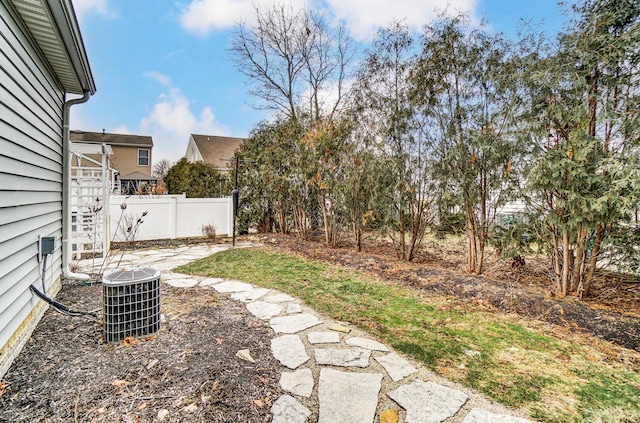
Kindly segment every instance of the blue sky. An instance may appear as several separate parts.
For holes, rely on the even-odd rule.
[[[245,137],[256,124],[267,117],[264,112],[255,110],[250,105],[255,101],[248,95],[244,77],[237,72],[226,49],[231,32],[241,19],[251,19],[252,0],[77,0],[73,0],[97,88],[96,94],[87,103],[72,107],[71,129],[150,135],[154,141],[153,162],[166,158],[174,162],[184,155],[190,133]],[[514,37],[521,18],[541,24],[540,29],[553,37],[565,20],[555,0],[289,0],[297,7],[326,7],[333,15],[344,19],[357,37],[366,41],[378,26],[385,26],[392,18],[403,19],[416,30],[435,16],[434,9],[464,10],[477,21],[483,18],[492,29]],[[262,0],[253,0],[262,5]]]

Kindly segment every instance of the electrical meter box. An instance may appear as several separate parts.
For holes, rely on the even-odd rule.
[[[44,255],[48,255],[53,254],[55,247],[55,237],[45,236],[41,238],[41,254]]]

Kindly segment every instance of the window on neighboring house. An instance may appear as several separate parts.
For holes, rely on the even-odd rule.
[[[148,149],[138,149],[138,166],[149,166],[149,155],[150,153]]]

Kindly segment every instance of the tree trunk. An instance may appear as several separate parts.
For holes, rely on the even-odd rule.
[[[571,254],[568,229],[564,228],[563,227],[562,247],[562,254],[563,258],[562,273],[561,283],[562,289],[562,297],[566,297],[569,291],[571,274],[570,270],[571,266]]]
[[[327,246],[331,246],[331,227],[328,216],[328,211],[326,205],[326,200],[323,192],[320,190],[318,193],[318,201],[322,211],[323,219],[325,234],[325,242]]]
[[[586,259],[586,240],[587,232],[583,225],[584,224],[580,224],[577,231],[577,241],[576,245],[574,266],[573,271],[573,275],[570,288],[570,292],[576,292],[583,281],[584,271],[584,263]]]
[[[596,230],[595,238],[593,248],[590,256],[588,270],[583,282],[582,289],[579,290],[578,294],[581,299],[584,297],[588,296],[589,290],[595,275],[596,270],[602,243],[604,239],[605,235],[605,228],[600,224],[598,224]]]
[[[294,205],[293,208],[294,221],[296,229],[297,236],[303,239],[307,239],[307,233],[306,214],[305,210],[301,207]]]
[[[402,260],[406,260],[406,247],[405,230],[405,226],[404,219],[405,217],[403,209],[401,209],[399,215],[400,219],[398,229],[399,227],[400,247],[400,256]]]
[[[287,232],[286,229],[286,217],[284,212],[282,208],[281,207],[276,210],[278,220],[279,228],[279,230],[281,234],[285,234]]]
[[[413,260],[418,242],[421,238],[421,234],[423,229],[423,219],[422,221],[423,207],[419,203],[419,199],[417,200],[412,200],[411,223],[411,237],[408,254],[408,261]]]
[[[474,273],[478,275],[482,274],[483,268],[484,253],[487,235],[487,201],[486,197],[487,193],[486,178],[483,172],[481,173],[480,194],[481,215],[480,217],[479,228],[476,228],[477,232],[477,259]]]
[[[552,255],[553,261],[554,273],[556,285],[556,289],[559,294],[562,290],[561,275],[562,270],[560,262],[560,250],[559,239],[557,233],[557,228],[553,227],[553,251]]]
[[[471,212],[470,207],[467,207],[466,216],[466,233],[468,241],[468,272],[473,273],[475,272],[477,264],[477,247],[475,235],[475,226]]]
[[[353,224],[354,228],[354,232],[356,244],[356,250],[357,252],[361,252],[362,248],[362,232],[360,227],[355,223]]]
[[[477,254],[478,258],[476,262],[476,267],[474,273],[478,275],[482,274],[483,270],[483,263],[485,247],[486,242],[486,238],[483,233],[485,229],[481,229],[478,239],[478,243]]]

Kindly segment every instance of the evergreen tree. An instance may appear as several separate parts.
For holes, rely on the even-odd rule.
[[[524,148],[516,133],[520,99],[517,58],[508,42],[500,35],[490,35],[481,29],[471,29],[464,16],[443,18],[424,28],[422,51],[412,76],[414,104],[427,120],[425,135],[432,145],[436,179],[444,209],[454,204],[464,214],[467,245],[468,271],[479,275],[483,271],[484,251],[498,209],[518,193],[520,159]]]
[[[193,163],[188,162],[186,158],[182,158],[173,166],[168,170],[164,180],[169,194],[179,194],[186,193],[187,198],[217,198],[225,194],[220,188],[227,186],[228,177],[224,175],[212,165],[201,161]],[[227,195],[231,194],[227,192]]]
[[[588,293],[600,260],[610,238],[637,208],[640,191],[638,156],[640,113],[640,79],[638,74],[640,59],[640,3],[629,0],[589,0],[574,7],[575,16],[570,25],[571,29],[559,37],[556,53],[546,56],[532,55],[530,79],[532,137],[536,141],[535,164],[529,174],[529,187],[537,196],[551,244],[551,253],[557,290],[563,295],[574,293],[581,297]]]

